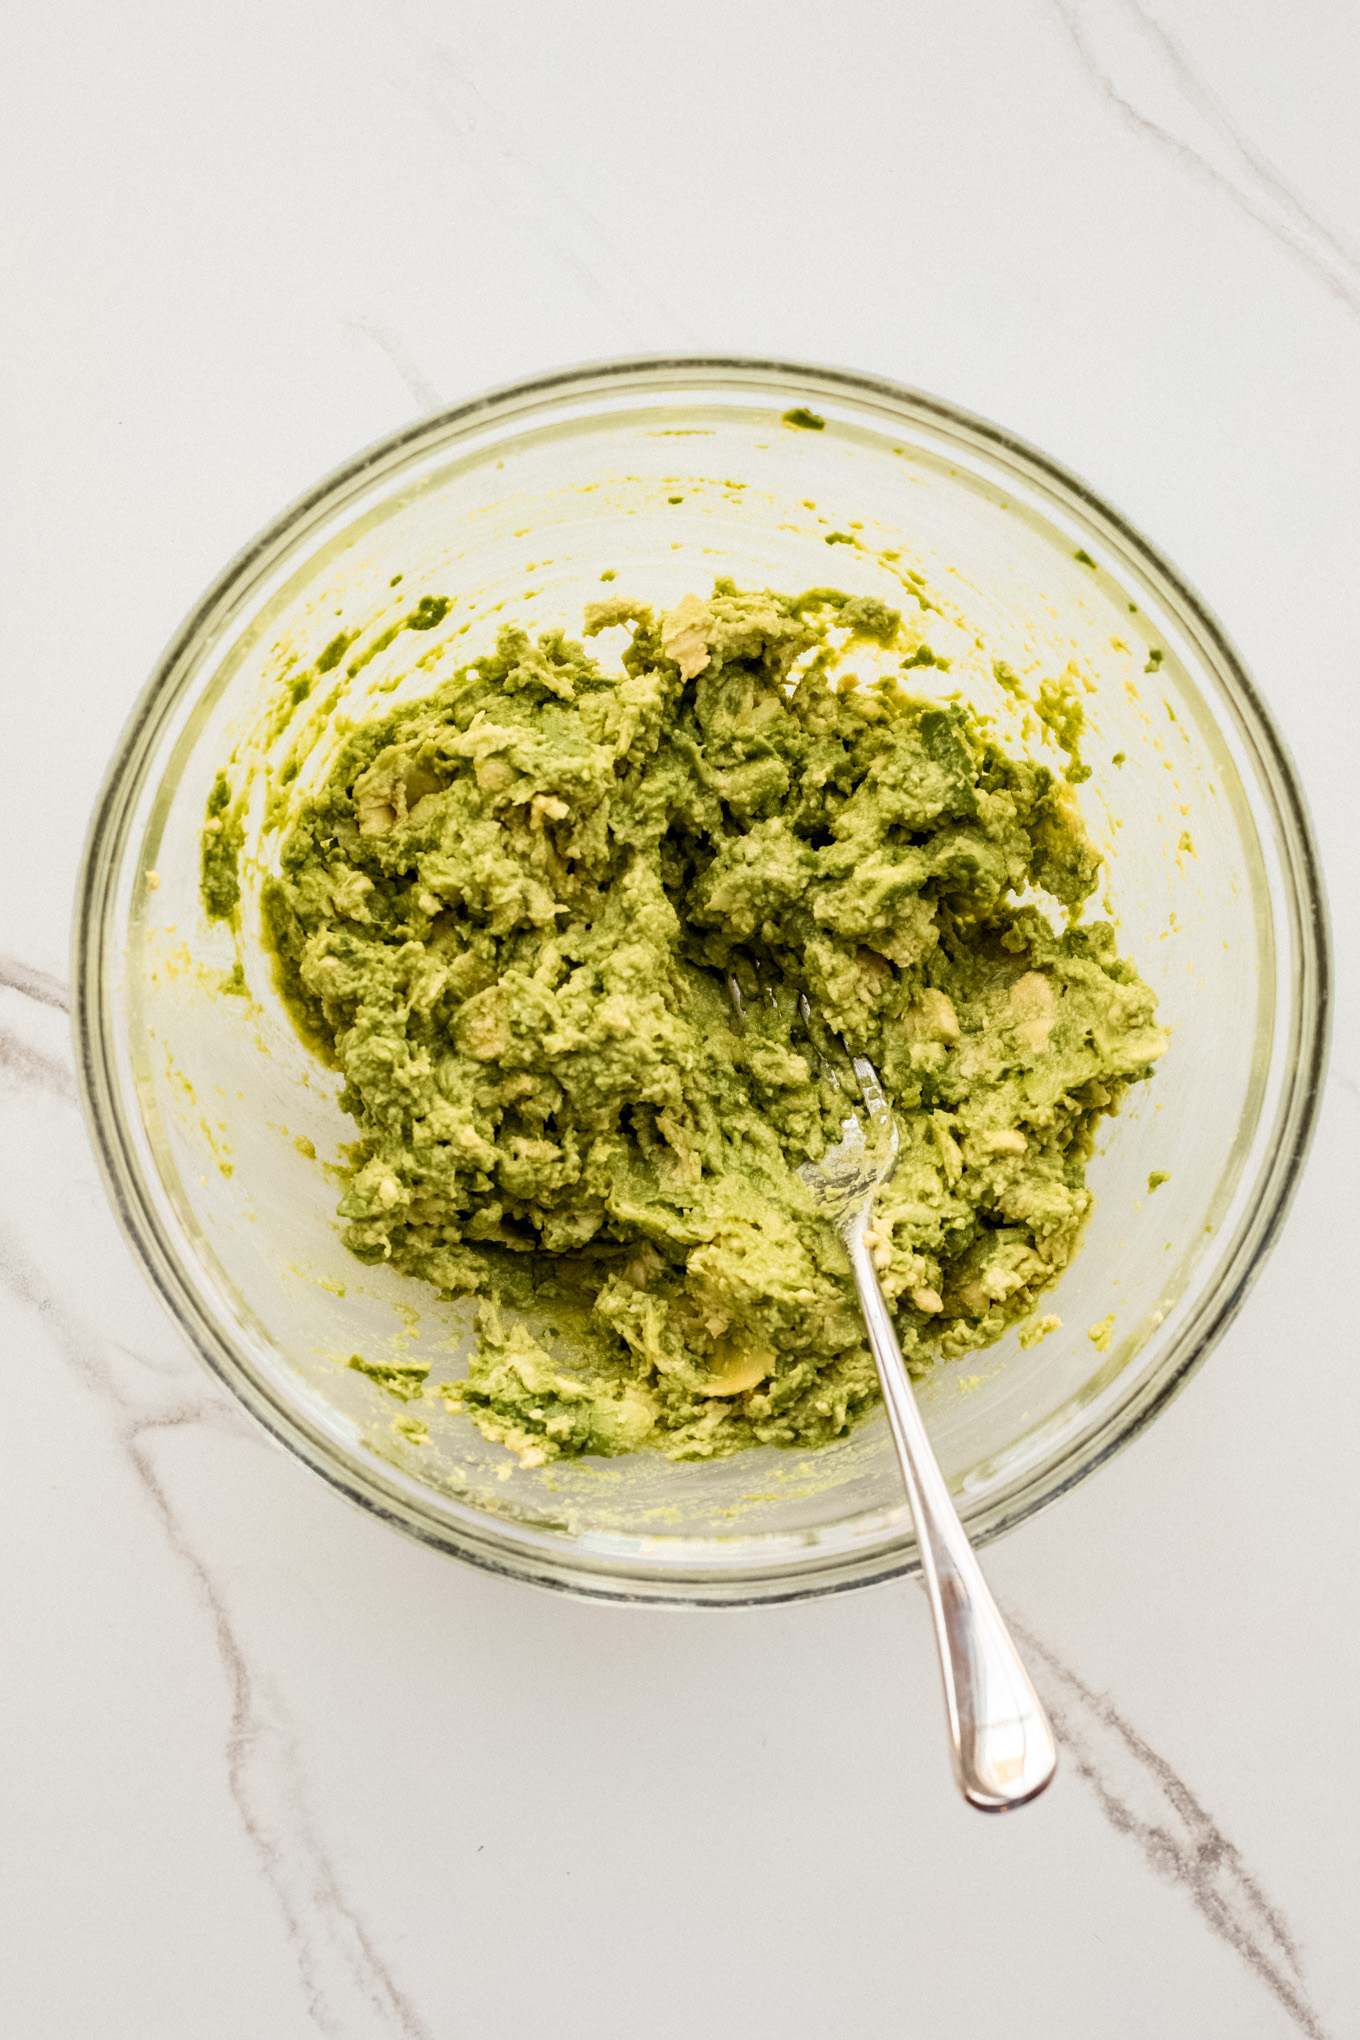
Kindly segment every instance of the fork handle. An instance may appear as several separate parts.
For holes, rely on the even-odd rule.
[[[971,1805],[985,1811],[1002,1811],[1025,1804],[1043,1791],[1055,1774],[1057,1755],[1052,1729],[970,1546],[929,1440],[861,1224],[846,1242],[912,1514],[941,1663],[954,1768],[959,1788]]]

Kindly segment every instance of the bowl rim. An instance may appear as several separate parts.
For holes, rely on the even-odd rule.
[[[1228,1255],[1160,1371],[1136,1379],[1093,1437],[1083,1434],[1058,1457],[1056,1478],[1032,1471],[1018,1496],[969,1529],[975,1543],[989,1542],[1056,1501],[1141,1434],[1201,1366],[1236,1315],[1279,1233],[1295,1192],[1318,1116],[1328,1053],[1332,972],[1325,888],[1311,820],[1294,764],[1254,681],[1210,606],[1141,531],[1073,471],[1011,431],[946,400],[879,375],[764,356],[670,353],[584,362],[500,385],[407,424],[364,448],[291,502],[229,561],[175,631],[134,703],[105,774],[87,832],[75,894],[72,938],[73,1026],[81,1101],[97,1162],[116,1217],[150,1284],[204,1365],[246,1406],[276,1442],[348,1499],[425,1543],[497,1574],[589,1598],[635,1603],[722,1607],[774,1604],[850,1590],[920,1570],[909,1528],[832,1552],[813,1544],[764,1564],[748,1545],[714,1559],[716,1547],[681,1539],[691,1559],[639,1562],[640,1538],[619,1539],[633,1551],[610,1554],[601,1538],[590,1548],[468,1509],[453,1524],[423,1513],[372,1454],[342,1462],[333,1439],[263,1379],[202,1301],[147,1196],[114,1070],[109,921],[135,805],[154,746],[195,674],[194,648],[218,638],[318,514],[336,515],[362,487],[482,425],[566,398],[678,378],[698,398],[706,382],[801,396],[877,401],[1007,459],[1041,484],[1131,561],[1214,656],[1226,701],[1271,809],[1295,956],[1294,1035],[1271,1135]]]

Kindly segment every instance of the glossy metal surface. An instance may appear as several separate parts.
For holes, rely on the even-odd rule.
[[[834,1220],[848,1249],[915,1528],[940,1658],[955,1777],[966,1800],[981,1811],[1006,1811],[1034,1799],[1052,1781],[1058,1760],[1053,1733],[1013,1641],[991,1595],[954,1506],[922,1419],[878,1278],[867,1234],[876,1191],[891,1171],[898,1150],[898,1131],[872,1066],[865,1058],[853,1059],[870,1123],[868,1136],[854,1112],[845,1118],[842,1141],[819,1162],[800,1171]]]

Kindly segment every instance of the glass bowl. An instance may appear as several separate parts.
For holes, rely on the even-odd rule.
[[[1016,1338],[938,1369],[922,1392],[930,1432],[972,1538],[995,1538],[1089,1474],[1153,1418],[1222,1335],[1277,1232],[1301,1163],[1318,1099],[1326,1039],[1327,936],[1318,865],[1299,788],[1277,733],[1223,631],[1171,566],[1089,488],[1005,432],[913,390],[851,373],[754,360],[651,359],[580,368],[502,389],[400,432],[359,456],[285,512],[224,572],[172,642],[131,716],[96,809],[80,881],[75,938],[76,1021],[86,1112],[115,1209],[152,1282],[197,1352],[276,1439],[345,1494],[426,1543],[500,1573],[603,1598],[724,1605],[824,1594],[915,1570],[916,1549],[882,1413],[818,1452],[757,1451],[709,1464],[675,1464],[654,1453],[525,1469],[432,1397],[409,1410],[346,1363],[352,1354],[430,1359],[432,1382],[458,1372],[469,1320],[424,1285],[354,1261],[336,1235],[334,1159],[354,1128],[337,1106],[338,1079],[299,1042],[277,993],[259,938],[258,880],[277,850],[254,800],[245,840],[241,936],[204,917],[197,894],[199,836],[214,775],[281,757],[313,717],[299,785],[324,768],[340,715],[399,700],[432,684],[412,658],[450,643],[472,657],[508,617],[578,629],[582,606],[608,589],[666,604],[726,573],[744,586],[836,585],[894,600],[948,668],[916,668],[913,686],[965,694],[1015,744],[1044,737],[994,674],[999,661],[1028,685],[1066,673],[1086,689],[1086,822],[1107,854],[1108,905],[1126,953],[1157,992],[1173,1046],[1107,1127],[1089,1175],[1097,1200],[1082,1250],[1046,1305],[1063,1322],[1028,1350]],[[429,635],[359,658],[427,593],[451,604]],[[322,718],[297,677],[339,688],[338,709]],[[238,952],[249,992],[227,995]]]

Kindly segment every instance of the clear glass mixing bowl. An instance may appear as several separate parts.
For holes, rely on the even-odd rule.
[[[369,449],[287,511],[230,566],[177,634],[132,715],[94,815],[78,897],[75,948],[80,1065],[92,1134],[116,1210],[153,1283],[198,1353],[276,1439],[350,1497],[431,1545],[518,1578],[610,1598],[729,1605],[826,1593],[915,1569],[916,1548],[882,1414],[816,1454],[764,1450],[712,1464],[673,1464],[654,1454],[525,1470],[430,1398],[428,1443],[398,1428],[403,1408],[346,1363],[351,1353],[431,1358],[433,1382],[457,1372],[468,1320],[420,1284],[353,1261],[337,1239],[329,1162],[354,1129],[336,1104],[338,1081],[296,1038],[261,953],[256,885],[278,842],[261,834],[258,799],[247,831],[242,950],[250,997],[222,991],[237,954],[229,929],[204,919],[197,893],[199,829],[218,768],[283,754],[316,701],[291,702],[291,680],[341,634],[368,646],[424,593],[452,601],[438,629],[327,673],[351,715],[430,685],[411,658],[452,638],[471,657],[508,617],[575,628],[602,585],[665,604],[721,575],[792,591],[827,582],[896,600],[949,669],[917,668],[912,682],[965,694],[1016,743],[1038,741],[992,670],[1002,660],[1029,684],[1070,671],[1086,688],[1087,822],[1108,853],[1108,890],[1123,949],[1157,991],[1173,1047],[1108,1128],[1089,1176],[1098,1200],[1083,1249],[1049,1303],[1063,1325],[1027,1351],[1016,1340],[940,1369],[924,1392],[931,1435],[973,1538],[996,1537],[1086,1476],[1160,1410],[1228,1325],[1280,1224],[1314,1119],[1326,1042],[1326,928],[1317,863],[1298,783],[1255,689],[1215,620],[1160,555],[1084,485],[1012,436],[935,400],[877,379],[760,360],[634,360],[554,374],[464,404]],[[300,777],[324,770],[333,718]],[[1088,1331],[1114,1313],[1113,1339],[1100,1351]]]

